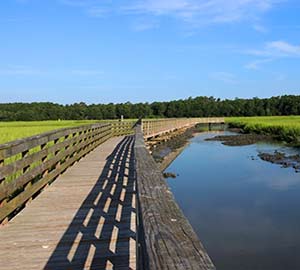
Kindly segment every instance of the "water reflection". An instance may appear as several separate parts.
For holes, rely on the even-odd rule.
[[[185,150],[171,165],[168,170],[179,174],[178,178],[169,180],[169,184],[173,191],[177,201],[202,241],[219,270],[278,270],[295,270],[300,269],[300,195],[300,176],[291,168],[284,169],[277,165],[260,160],[257,156],[258,152],[280,150],[298,154],[300,150],[287,148],[280,145],[262,143],[254,145],[237,147],[225,146],[219,142],[203,140],[208,137],[215,136],[211,133],[206,133],[193,138],[191,143]]]

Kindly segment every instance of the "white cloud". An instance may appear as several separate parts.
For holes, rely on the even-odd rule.
[[[238,82],[235,75],[231,73],[227,72],[215,72],[210,74],[210,78],[214,80],[220,81],[229,84],[236,84]]]
[[[294,45],[287,42],[286,41],[278,40],[279,41],[274,41],[268,42],[264,44],[263,48],[259,49],[249,50],[245,51],[246,54],[252,55],[257,57],[258,58],[251,62],[245,65],[245,68],[250,69],[259,69],[261,65],[275,60],[281,58],[296,58],[300,57],[300,45]]]
[[[138,32],[145,31],[152,29],[158,28],[159,27],[159,23],[157,21],[153,20],[149,20],[141,19],[142,20],[138,20],[132,25],[133,30]]]
[[[262,25],[260,24],[254,24],[253,27],[253,29],[257,31],[258,32],[263,33],[267,33],[268,31],[268,29]]]
[[[282,56],[300,56],[300,45],[293,45],[288,43],[284,41],[274,41],[266,44],[266,47],[268,51],[270,51],[275,54]]]
[[[274,41],[265,43],[262,49],[248,50],[247,49],[246,54],[265,57],[267,56],[276,58],[281,57],[299,57],[300,55],[300,45],[294,45],[289,43],[285,41],[280,40],[278,41]]]
[[[92,17],[103,17],[109,13],[108,9],[101,7],[90,7],[92,8],[88,8],[87,11],[88,15],[90,15]]]
[[[63,4],[71,7],[75,7],[83,9],[85,13],[89,16],[94,17],[103,17],[108,14],[111,10],[111,1],[107,0],[58,0],[59,2]]]
[[[250,62],[245,65],[245,68],[249,69],[253,69],[254,70],[260,69],[261,65],[265,64],[266,63],[273,61],[273,59],[258,59],[260,60],[255,60]]]
[[[132,1],[131,5],[127,6],[126,10],[130,12],[145,14],[150,14],[158,16],[173,16],[188,21],[202,24],[221,23],[226,23],[252,19],[256,18],[266,11],[270,10],[273,6],[279,2],[278,0],[201,0],[145,0],[141,1]]]
[[[101,16],[109,11],[118,14],[136,15],[167,16],[179,19],[183,21],[198,25],[225,23],[244,21],[251,20],[254,22],[264,13],[268,11],[276,5],[284,0],[126,0],[121,3],[123,4],[116,4],[109,0],[57,0],[66,5],[83,8],[89,16],[101,15]],[[259,31],[263,31],[263,28],[256,25],[255,28]]]

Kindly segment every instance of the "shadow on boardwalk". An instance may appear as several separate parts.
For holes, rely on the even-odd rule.
[[[50,270],[57,269],[135,269],[136,265],[135,259],[136,251],[136,233],[135,184],[134,175],[133,137],[129,136],[123,139],[116,147],[113,152],[108,158],[101,174],[96,184],[88,195],[83,203],[49,259],[44,269]]]

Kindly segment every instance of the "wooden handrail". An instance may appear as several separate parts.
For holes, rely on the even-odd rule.
[[[52,131],[0,145],[0,224],[4,219],[4,223],[10,218],[28,202],[69,167],[96,147],[111,137],[125,135],[134,134],[133,126],[139,126],[135,120],[125,121],[112,121],[99,123],[77,127],[60,129]],[[193,125],[197,123],[216,123],[224,122],[223,118],[181,118],[177,119],[164,119],[142,120],[142,124],[145,138],[158,135],[176,129]],[[140,123],[141,119],[137,122]]]
[[[158,167],[146,148],[145,143],[145,138],[200,123],[222,123],[223,119],[219,118],[210,119],[190,118],[182,119],[163,119],[131,121],[113,121],[57,130],[0,145],[0,222],[5,223],[61,174],[81,158],[111,137],[125,135],[134,134],[134,147],[136,187],[137,193],[137,253],[136,257],[139,269],[150,270],[175,269],[189,269],[212,270],[216,269],[191,226],[176,203],[171,192]]]
[[[106,123],[100,123],[56,130],[14,141],[0,145],[0,221],[5,223],[13,216],[29,201],[34,197],[68,168],[81,158],[111,137],[116,136],[132,134],[135,121],[114,121]]]
[[[147,138],[159,135],[163,133],[172,131],[181,128],[185,127],[189,127],[197,124],[220,123],[225,123],[225,119],[220,117],[215,117],[217,118],[178,118],[156,119],[152,119],[142,120],[142,126],[144,137]]]

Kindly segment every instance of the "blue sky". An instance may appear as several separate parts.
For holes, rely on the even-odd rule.
[[[13,102],[50,101],[64,104],[82,101],[89,103],[162,101],[204,95],[222,98],[249,97],[265,97],[287,94],[300,94],[300,1],[294,0],[118,0],[1,0],[0,8],[0,102]]]

